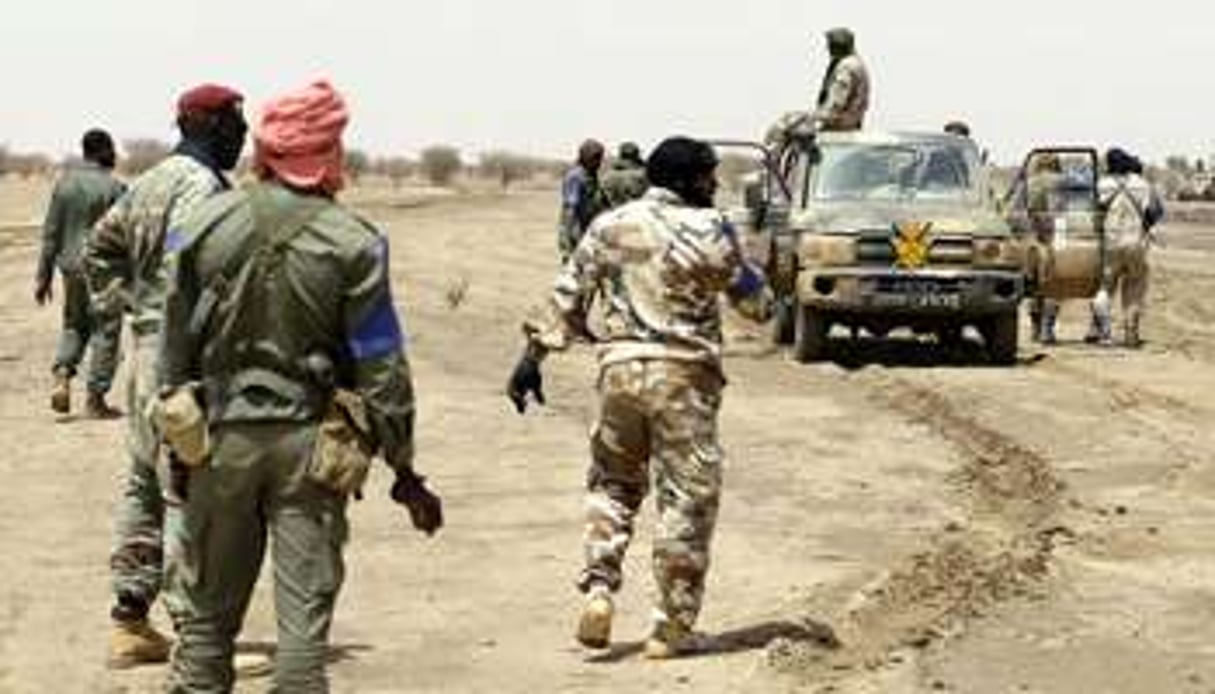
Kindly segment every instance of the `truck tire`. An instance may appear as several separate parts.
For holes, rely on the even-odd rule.
[[[993,364],[1005,366],[1016,364],[1018,342],[1019,316],[1017,310],[1011,310],[1000,313],[988,319],[983,328],[982,333],[989,358]]]
[[[787,346],[793,344],[795,339],[796,319],[795,314],[796,300],[790,297],[781,297],[776,300],[773,324],[773,335],[774,343],[779,346]]]
[[[826,356],[830,323],[826,316],[816,308],[798,304],[795,309],[796,313],[795,338],[794,350],[796,361],[803,363],[808,363],[822,360]]]

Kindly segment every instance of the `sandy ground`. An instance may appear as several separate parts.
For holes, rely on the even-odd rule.
[[[1084,307],[1068,306],[1062,346],[1046,351],[1024,342],[1018,367],[981,367],[967,350],[949,355],[917,343],[856,345],[845,362],[801,367],[741,327],[732,331],[727,367],[730,377],[721,423],[729,467],[703,627],[713,637],[710,654],[658,665],[638,658],[652,587],[648,565],[650,509],[630,559],[612,651],[583,653],[571,639],[579,602],[572,586],[580,561],[581,491],[594,403],[592,355],[585,349],[549,363],[550,407],[519,418],[499,392],[519,347],[518,318],[542,295],[553,273],[551,192],[461,196],[361,194],[361,208],[391,234],[400,308],[407,318],[421,410],[418,464],[446,499],[449,526],[430,541],[410,530],[405,513],[387,500],[383,469],[351,513],[348,573],[333,632],[332,687],[338,692],[1050,692],[1215,692],[1215,493],[1215,419],[1215,228],[1176,226],[1164,230],[1169,245],[1154,255],[1157,270],[1144,350],[1093,349],[1080,344]],[[45,193],[39,184],[5,182],[0,194],[0,546],[6,559],[0,589],[0,692],[157,692],[165,670],[105,671],[111,512],[125,468],[121,424],[55,418],[47,408],[48,371],[59,311],[32,305],[33,235],[19,225],[37,216]],[[246,650],[266,650],[274,640],[269,581],[263,576],[241,641]],[[263,692],[267,678],[242,677],[239,692]]]

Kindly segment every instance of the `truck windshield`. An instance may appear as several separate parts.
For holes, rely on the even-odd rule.
[[[820,160],[807,174],[805,191],[807,199],[822,200],[899,200],[924,198],[946,200],[969,198],[974,195],[974,156],[961,146],[936,142],[889,145],[824,143],[820,148]]]

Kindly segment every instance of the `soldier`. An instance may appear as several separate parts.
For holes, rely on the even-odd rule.
[[[1106,174],[1099,182],[1099,200],[1105,213],[1106,265],[1101,288],[1091,303],[1091,324],[1085,340],[1091,343],[1111,344],[1112,296],[1120,293],[1125,345],[1135,349],[1142,344],[1140,329],[1148,285],[1149,268],[1147,260],[1148,250],[1153,240],[1152,229],[1162,218],[1165,212],[1159,194],[1143,175],[1143,166],[1136,157],[1119,148],[1112,148],[1105,153]]]
[[[599,182],[599,173],[605,154],[604,146],[599,141],[587,139],[579,148],[576,165],[567,172],[563,179],[561,193],[561,208],[558,233],[558,247],[563,264],[567,259],[594,218],[607,207]]]
[[[573,337],[585,335],[590,299],[600,290],[606,298],[606,329],[600,352],[600,413],[591,437],[592,459],[588,480],[584,569],[577,585],[587,598],[576,636],[586,647],[603,648],[609,644],[613,611],[612,594],[621,587],[623,558],[633,532],[633,520],[650,486],[649,462],[653,460],[659,518],[652,557],[659,591],[654,628],[644,650],[649,658],[669,658],[690,652],[698,645],[692,631],[700,610],[720,494],[722,455],[716,431],[723,384],[720,294],[724,292],[749,317],[765,321],[771,312],[771,296],[760,273],[745,261],[733,228],[714,207],[716,156],[707,143],[676,136],[661,143],[647,161],[648,192],[641,198],[596,219],[560,274],[543,317],[526,322],[527,347],[508,384],[508,394],[521,414],[526,409],[528,393],[543,404],[541,362],[549,352],[565,349]]]
[[[602,180],[602,188],[609,208],[618,207],[643,195],[648,185],[645,176],[645,162],[637,145],[631,142],[625,142],[620,145],[617,156]]]
[[[1066,208],[1062,163],[1056,154],[1046,153],[1034,158],[1025,183],[1026,208],[1029,214],[1030,226],[1041,247],[1049,248],[1053,242],[1055,216]],[[1059,309],[1058,300],[1037,296],[1031,300],[1030,314],[1034,340],[1047,345],[1055,344],[1057,340],[1055,330]],[[1045,276],[1049,271],[1050,255],[1042,252],[1039,256],[1038,275]]]
[[[852,32],[844,27],[829,30],[826,35],[830,57],[830,62],[819,91],[816,102],[817,107],[813,116],[817,131],[849,131],[861,129],[869,105],[870,89],[870,79],[867,69],[855,50],[855,39]]]
[[[202,85],[183,94],[177,103],[177,123],[182,138],[173,154],[138,178],[96,226],[84,253],[93,301],[111,311],[130,309],[129,323],[133,338],[127,358],[128,388],[128,450],[132,463],[117,510],[116,540],[110,561],[115,599],[111,612],[113,623],[109,660],[112,668],[168,660],[169,642],[148,622],[148,613],[160,590],[162,578],[162,528],[165,506],[156,466],[158,451],[156,436],[145,414],[156,388],[155,360],[162,321],[166,278],[165,249],[174,245],[182,218],[206,198],[230,186],[223,173],[236,165],[247,129],[241,110],[242,97],[237,91],[218,85]]]
[[[34,297],[39,306],[51,300],[53,268],[58,267],[61,275],[64,297],[62,326],[53,367],[54,385],[51,396],[51,407],[56,413],[70,412],[70,381],[75,375],[87,347],[90,353],[86,406],[86,416],[103,419],[119,418],[122,414],[108,405],[105,398],[112,384],[118,359],[121,314],[103,314],[92,309],[81,261],[82,248],[92,226],[125,191],[125,186],[112,175],[116,160],[114,142],[105,130],[91,129],[82,138],[83,163],[68,166],[55,185],[43,227],[42,247],[36,274]]]
[[[234,645],[261,565],[268,533],[272,538],[278,638],[275,673],[276,692],[327,692],[325,668],[329,627],[342,580],[347,496],[358,491],[376,449],[397,474],[390,496],[408,508],[415,526],[430,535],[442,525],[441,504],[413,469],[414,402],[410,374],[391,292],[387,238],[333,200],[343,183],[342,133],[348,120],[344,101],[326,82],[318,82],[268,103],[256,130],[255,168],[261,182],[249,189],[222,194],[205,203],[184,225],[165,316],[162,404],[166,423],[175,398],[203,411],[191,418],[194,442],[206,441],[205,449],[182,444],[167,422],[164,436],[180,461],[181,518],[167,527],[166,599],[179,639],[173,658],[170,692],[231,691]]]

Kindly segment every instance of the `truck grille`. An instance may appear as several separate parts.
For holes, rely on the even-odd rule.
[[[867,265],[893,265],[896,258],[893,242],[893,233],[889,230],[873,230],[859,233],[856,240],[856,256],[859,263]],[[973,262],[974,253],[973,241],[969,236],[941,235],[932,237],[928,261],[932,265],[967,265]]]

